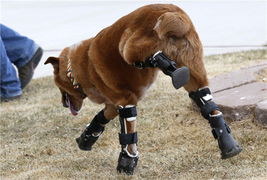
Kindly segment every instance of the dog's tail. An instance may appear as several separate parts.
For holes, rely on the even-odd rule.
[[[173,36],[179,38],[184,36],[192,27],[192,23],[188,16],[183,12],[166,12],[159,17],[154,29],[157,33],[160,39],[164,39],[164,37],[169,37]]]

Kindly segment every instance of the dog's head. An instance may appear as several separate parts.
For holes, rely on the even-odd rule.
[[[73,84],[69,78],[67,76],[67,71],[68,57],[65,52],[64,49],[63,51],[59,57],[49,57],[44,64],[52,64],[54,69],[54,80],[56,85],[59,89],[61,93],[61,100],[64,107],[69,108],[71,112],[73,115],[77,115],[79,110],[81,109],[84,98],[85,98],[83,93],[74,88]]]

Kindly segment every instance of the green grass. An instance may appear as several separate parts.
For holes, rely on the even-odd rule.
[[[169,78],[160,73],[156,82],[149,90],[146,97],[138,105],[138,127],[139,140],[138,147],[141,154],[135,174],[130,177],[116,173],[116,168],[120,147],[118,140],[119,125],[118,117],[108,124],[105,132],[90,152],[79,151],[74,139],[79,136],[85,126],[103,106],[94,104],[86,100],[81,112],[77,117],[71,116],[69,110],[61,106],[59,90],[55,86],[51,77],[47,77],[33,80],[25,90],[22,97],[18,100],[1,104],[0,112],[1,158],[1,179],[193,179],[267,179],[267,142],[266,129],[253,123],[251,118],[230,124],[234,135],[244,149],[240,155],[228,160],[221,160],[216,142],[212,137],[208,123],[193,109],[187,94],[183,89],[175,90],[172,86]],[[267,59],[266,51],[260,50],[205,57],[205,62],[209,77],[225,72],[235,70],[245,66],[257,64]]]

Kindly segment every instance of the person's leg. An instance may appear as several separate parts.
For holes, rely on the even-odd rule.
[[[12,63],[18,68],[19,78],[21,82],[21,88],[23,88],[29,83],[33,76],[34,70],[38,64],[42,56],[43,51],[42,50],[34,41],[25,36],[23,36],[13,30],[2,24],[0,24],[2,40],[5,46],[7,55]]]
[[[1,74],[0,79],[0,86],[1,90],[0,93],[1,97],[1,101],[7,101],[14,98],[19,97],[22,93],[21,89],[21,85],[19,79],[18,79],[16,71],[9,59],[6,53],[6,50],[1,37],[0,38],[0,62],[1,60],[0,69]]]
[[[7,55],[12,63],[18,68],[19,68],[23,66],[28,63],[36,51],[38,47],[38,45],[36,45],[34,41],[26,37],[21,35],[10,28],[2,24],[0,24],[1,30],[1,34],[2,40],[4,44],[6,49]]]

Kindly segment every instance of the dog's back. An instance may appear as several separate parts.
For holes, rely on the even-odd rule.
[[[113,24],[100,32],[92,41],[89,51],[89,58],[93,65],[92,76],[97,77],[92,83],[115,104],[123,103],[121,97],[128,97],[127,102],[131,98],[133,103],[137,102],[143,95],[145,91],[153,82],[155,78],[157,70],[155,69],[137,69],[131,65],[136,61],[142,61],[154,53],[159,50],[164,50],[171,57],[175,56],[174,59],[178,59],[177,57],[179,45],[183,46],[183,41],[177,45],[173,42],[185,38],[184,36],[191,31],[195,32],[193,25],[187,15],[179,8],[173,5],[159,5],[155,4],[142,7],[133,12],[128,15],[123,17]],[[201,48],[200,42],[199,44],[197,48]],[[184,63],[178,62],[179,66]]]
[[[231,132],[224,120],[222,114],[215,103],[212,100],[211,92],[208,87],[207,77],[202,58],[202,46],[199,38],[188,16],[179,8],[173,5],[160,5],[159,4],[145,6],[123,17],[109,27],[103,30],[94,38],[84,41],[77,45],[64,49],[59,58],[53,57],[49,57],[45,63],[50,63],[54,66],[55,81],[61,92],[63,106],[68,107],[73,115],[77,115],[82,106],[83,100],[87,97],[96,102],[105,104],[105,108],[99,112],[76,140],[80,149],[89,151],[102,133],[106,124],[118,115],[121,127],[121,132],[119,135],[120,143],[122,148],[119,156],[117,170],[128,174],[132,174],[137,164],[139,153],[138,153],[136,144],[138,140],[136,127],[137,107],[138,102],[142,96],[155,79],[157,71],[157,67],[172,78],[172,82],[184,82],[184,87],[188,92],[190,97],[197,105],[200,109],[203,117],[209,121],[212,129],[212,133],[217,140],[221,151],[222,159],[233,157],[238,154],[242,150],[230,133]],[[143,69],[138,69],[137,63],[142,64],[151,63]],[[190,78],[187,83],[188,72],[180,69],[190,69]],[[179,83],[173,83],[175,88],[181,87]],[[188,66],[185,68],[176,68],[181,66]]]

